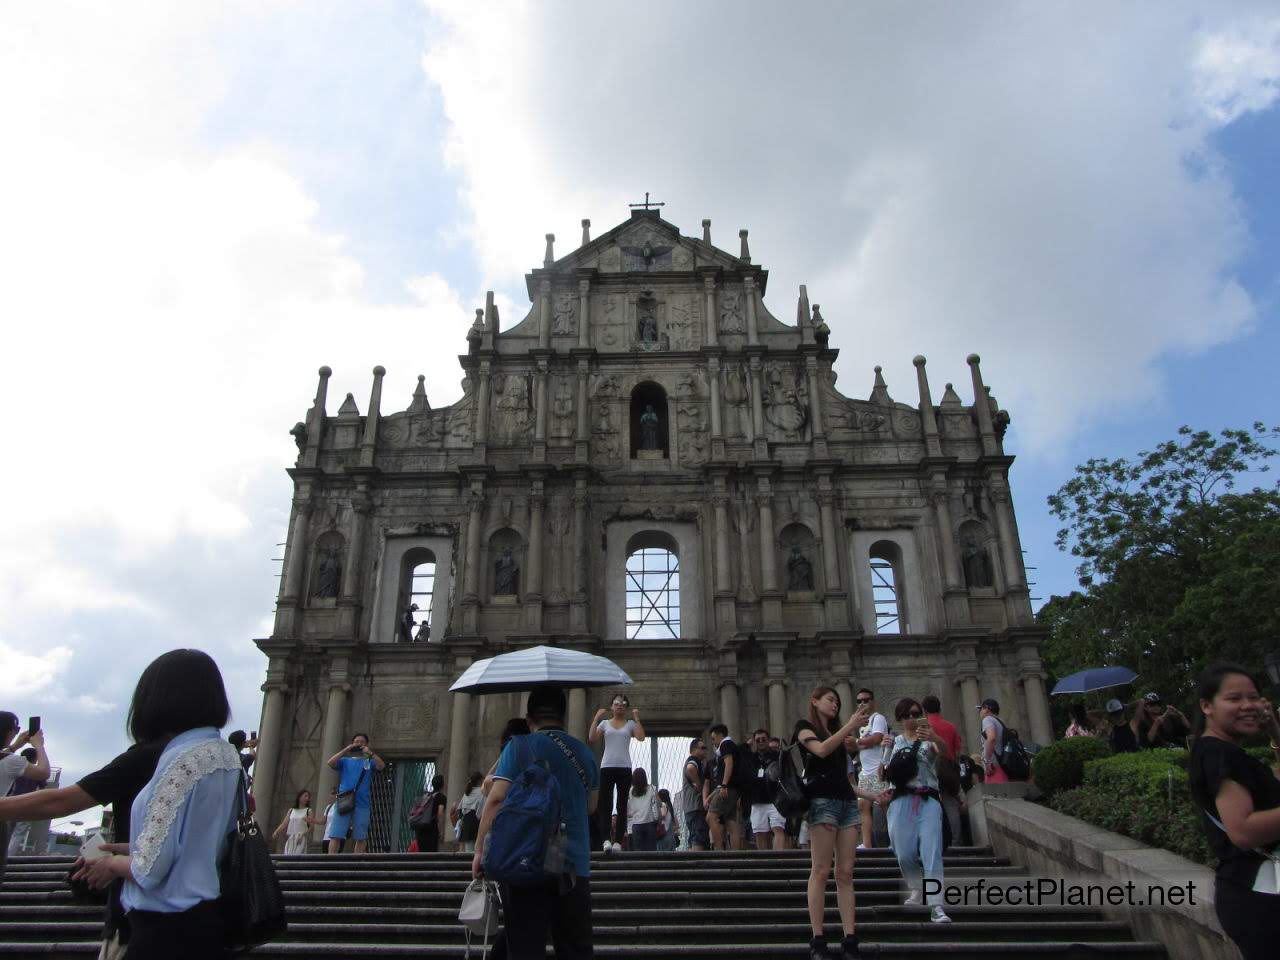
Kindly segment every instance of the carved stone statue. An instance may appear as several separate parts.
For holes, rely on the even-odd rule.
[[[658,438],[659,417],[652,404],[646,404],[645,409],[639,418],[640,432],[640,441],[639,448],[643,450],[655,450],[660,449]]]
[[[404,610],[401,616],[399,627],[400,641],[406,643],[410,643],[414,642],[414,638],[413,633],[415,625],[414,613],[420,609],[416,603],[410,603]]]
[[[321,599],[336,599],[339,595],[342,567],[339,550],[334,546],[324,550],[317,572],[317,581],[314,596]]]
[[[639,341],[643,343],[657,343],[659,338],[657,329],[656,312],[657,303],[652,298],[642,297],[637,302],[637,325]]]
[[[305,424],[301,422],[297,422],[289,431],[290,435],[294,438],[297,448],[301,451],[305,448],[307,440],[307,430]]]
[[[967,588],[988,588],[994,586],[994,578],[991,560],[987,550],[978,544],[974,537],[970,536],[965,539],[962,564]]]
[[[510,547],[506,547],[495,563],[495,582],[494,591],[495,595],[511,596],[517,594],[517,580],[519,568]]]
[[[804,556],[800,545],[792,545],[790,557],[787,562],[788,578],[788,590],[798,592],[814,591],[814,579],[812,563]]]

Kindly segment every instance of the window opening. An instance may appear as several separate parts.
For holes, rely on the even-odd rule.
[[[896,572],[892,562],[879,558],[871,558],[870,562],[873,602],[875,612],[877,633],[902,633]]]
[[[414,613],[414,620],[417,625],[414,639],[421,642],[429,641],[432,603],[435,577],[435,564],[432,560],[415,565],[412,571],[410,583],[410,604],[416,605],[417,609]]]
[[[626,593],[627,614],[626,635],[628,639],[680,639],[679,578],[679,558],[669,550],[658,547],[645,547],[635,551],[627,558],[626,571],[627,580]]]

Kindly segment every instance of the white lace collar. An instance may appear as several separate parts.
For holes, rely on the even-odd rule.
[[[132,871],[137,877],[149,874],[181,808],[195,785],[202,777],[219,770],[241,770],[241,764],[238,751],[228,742],[219,738],[198,741],[176,753],[160,775],[148,800],[141,828],[132,849]]]

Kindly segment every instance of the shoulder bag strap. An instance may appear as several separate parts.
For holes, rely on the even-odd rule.
[[[574,752],[558,737],[554,735],[552,731],[547,731],[544,735],[559,747],[574,768],[584,787],[588,789],[589,779],[588,774],[580,761]]]

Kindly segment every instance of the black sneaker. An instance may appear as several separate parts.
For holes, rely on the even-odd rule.
[[[844,960],[854,960],[861,957],[858,938],[854,935],[846,935],[843,939],[841,945],[841,950]]]
[[[831,960],[825,939],[812,938],[809,944],[809,960]]]

